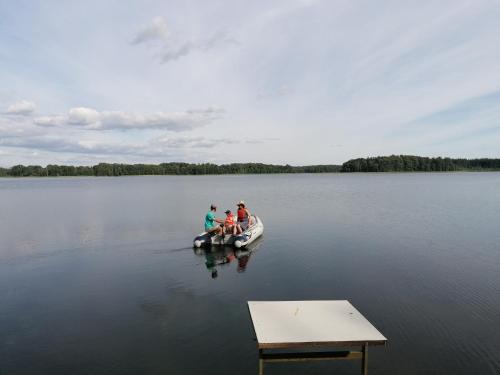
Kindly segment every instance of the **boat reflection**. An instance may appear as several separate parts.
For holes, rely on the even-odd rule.
[[[193,250],[196,255],[200,257],[205,257],[205,266],[210,273],[212,278],[218,278],[218,269],[222,267],[226,267],[232,264],[237,264],[236,268],[236,272],[241,273],[245,272],[251,256],[260,248],[263,239],[259,239],[244,248],[236,249],[231,246],[214,246],[207,248],[194,248]]]

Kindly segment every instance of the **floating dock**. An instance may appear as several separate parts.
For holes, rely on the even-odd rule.
[[[346,300],[322,300],[320,301],[249,301],[248,306],[258,342],[259,356],[259,374],[263,374],[265,362],[279,362],[348,359],[360,359],[362,363],[362,374],[366,375],[368,371],[368,345],[385,345],[387,340],[363,315]],[[287,352],[272,353],[268,351],[275,349],[296,349],[301,348],[307,350],[328,347],[361,347],[361,351],[357,351]]]

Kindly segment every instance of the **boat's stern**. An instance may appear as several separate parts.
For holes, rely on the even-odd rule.
[[[211,245],[211,238],[209,234],[205,232],[197,236],[193,241],[193,246],[197,248],[199,248],[203,246],[206,246]]]

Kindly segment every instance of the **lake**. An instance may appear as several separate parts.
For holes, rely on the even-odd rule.
[[[500,173],[485,173],[433,173],[209,176],[152,176],[109,178],[0,179],[0,374],[257,374],[258,359],[256,343],[246,304],[247,300],[347,299],[390,340],[387,346],[370,348],[369,374],[500,374]],[[192,240],[202,229],[204,216],[212,202],[218,204],[220,218],[226,208],[235,209],[238,200],[244,199],[252,213],[259,215],[265,226],[264,236],[247,252],[233,252],[229,247],[210,252],[192,249]],[[267,374],[359,374],[360,363],[356,361],[313,363],[268,364]]]

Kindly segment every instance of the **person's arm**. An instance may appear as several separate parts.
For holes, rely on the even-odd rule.
[[[248,225],[251,226],[252,222],[252,218],[250,213],[248,209],[245,208],[246,214],[247,212],[248,221]]]
[[[218,218],[216,218],[214,213],[211,213],[211,217],[213,220],[215,222],[219,224],[223,224],[224,222],[224,221]]]

